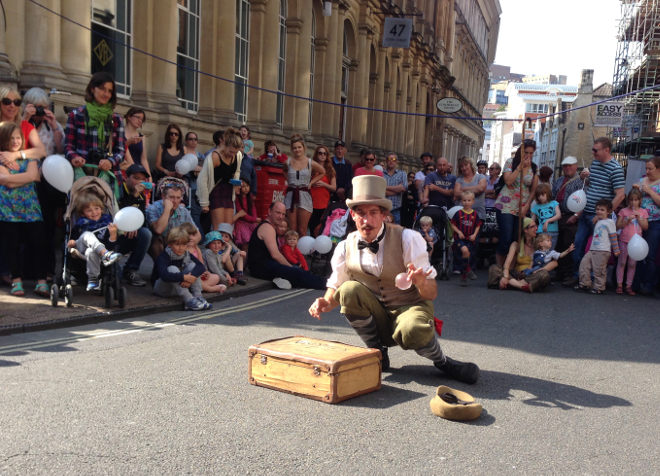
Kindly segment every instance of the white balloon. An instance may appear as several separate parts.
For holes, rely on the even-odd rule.
[[[324,235],[318,235],[315,239],[314,249],[321,254],[325,254],[331,251],[332,247],[332,240],[328,236]]]
[[[190,170],[193,170],[198,164],[198,159],[196,155],[191,153],[187,154],[186,154],[179,160],[185,160],[190,164],[191,168]]]
[[[410,288],[412,284],[412,282],[409,278],[407,273],[403,272],[398,274],[397,274],[395,278],[395,285],[398,289],[405,290]]]
[[[127,232],[131,232],[136,231],[141,228],[144,223],[144,216],[142,212],[138,207],[129,206],[119,210],[114,217],[114,223],[120,231]]]
[[[645,239],[638,234],[635,234],[629,242],[627,247],[628,255],[630,258],[636,261],[641,261],[645,259],[648,254],[649,250],[648,244]]]
[[[44,160],[42,166],[42,172],[44,177],[48,183],[58,190],[64,193],[68,193],[72,186],[74,179],[74,171],[70,162],[61,155],[51,155]]]
[[[304,255],[309,255],[314,250],[315,240],[312,236],[304,236],[299,238],[297,246],[300,252]]]
[[[581,189],[574,192],[568,197],[567,202],[567,208],[574,213],[578,213],[584,209],[586,205],[586,193]]]
[[[190,162],[186,159],[184,158],[180,158],[175,164],[175,169],[177,173],[181,175],[185,175],[189,173],[192,169]]]
[[[449,219],[452,219],[455,214],[456,213],[463,208],[461,205],[459,205],[451,208],[447,211],[447,215]]]

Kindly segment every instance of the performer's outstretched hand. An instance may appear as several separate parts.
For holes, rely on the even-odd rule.
[[[432,272],[432,268],[427,272],[424,271],[423,268],[416,268],[411,262],[407,267],[408,279],[415,285],[419,288],[425,282],[428,277]]]
[[[411,262],[407,267],[407,275],[410,280],[417,288],[422,299],[434,300],[437,295],[437,286],[434,279],[429,279],[430,274],[434,271],[430,268],[426,273],[423,268],[416,268]]]
[[[335,300],[331,298],[322,297],[316,299],[310,307],[309,312],[311,316],[319,320],[321,319],[321,313],[327,312],[335,308],[338,304]]]

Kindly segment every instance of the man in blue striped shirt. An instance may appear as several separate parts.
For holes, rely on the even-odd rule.
[[[578,218],[578,227],[575,239],[575,249],[573,253],[575,276],[577,276],[580,262],[585,253],[585,249],[588,239],[593,233],[595,222],[595,203],[601,199],[607,199],[612,201],[612,207],[615,211],[624,198],[625,178],[623,168],[611,155],[611,141],[605,137],[595,139],[592,150],[594,159],[589,170],[587,181],[588,185],[586,189],[587,204],[582,212],[575,214]]]

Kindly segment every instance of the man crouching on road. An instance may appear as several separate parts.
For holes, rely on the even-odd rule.
[[[414,349],[418,354],[431,360],[437,368],[451,378],[470,384],[477,382],[479,370],[475,364],[458,362],[445,356],[435,335],[433,311],[433,301],[437,295],[436,271],[429,263],[425,241],[418,232],[384,222],[392,202],[386,198],[386,181],[379,176],[366,175],[353,178],[353,199],[345,200],[358,229],[337,246],[332,259],[332,273],[326,284],[327,288],[324,296],[315,300],[308,312],[318,320],[321,314],[341,305],[340,311],[368,347],[379,349],[383,356],[382,365],[383,371],[389,368],[388,346],[398,345],[404,349]],[[403,291],[395,286],[395,276],[405,271],[413,285]]]

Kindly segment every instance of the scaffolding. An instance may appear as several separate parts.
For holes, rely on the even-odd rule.
[[[621,17],[618,28],[617,39],[617,52],[615,61],[613,81],[613,96],[624,94],[660,84],[660,0],[621,0]],[[628,158],[643,158],[654,153],[660,146],[660,126],[658,122],[658,106],[660,102],[660,88],[634,94],[625,98],[624,115],[622,127],[612,129],[615,155],[625,163]]]

